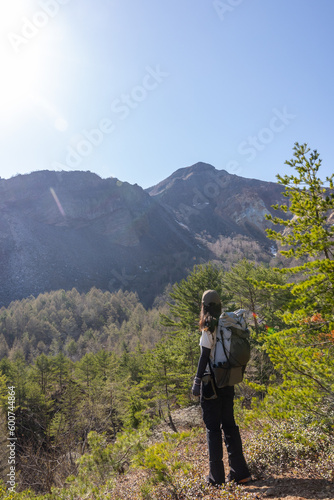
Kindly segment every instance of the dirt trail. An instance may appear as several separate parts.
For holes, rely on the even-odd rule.
[[[257,481],[244,488],[247,492],[255,494],[259,498],[267,498],[273,500],[318,500],[316,499],[330,500],[334,500],[334,484],[322,479],[308,479],[303,477],[285,475],[281,477],[273,477]]]
[[[275,475],[259,479],[253,482],[248,486],[244,486],[243,489],[259,498],[267,498],[271,500],[334,500],[334,484],[324,479],[310,478],[298,473],[298,471],[291,471],[291,473],[278,476]],[[193,407],[173,412],[173,418],[176,425],[180,430],[184,427],[197,425],[202,427],[203,423],[200,409],[197,405]],[[204,426],[203,428],[203,453],[201,459],[197,462],[203,469],[203,477],[207,472],[207,465],[205,434]],[[229,470],[227,458],[227,452],[224,446],[224,459],[225,471]],[[247,437],[242,438],[245,441]]]

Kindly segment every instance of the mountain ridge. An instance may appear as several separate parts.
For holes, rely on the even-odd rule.
[[[241,177],[223,170],[217,170],[212,165],[200,162],[190,167],[178,170],[155,186],[147,189],[150,195],[157,199],[181,223],[187,226],[194,234],[200,234],[204,229],[211,238],[218,238],[221,234],[227,236],[240,234],[257,240],[263,244],[269,245],[265,231],[270,225],[265,218],[265,214],[274,213],[272,205],[284,201],[280,184]]]
[[[194,255],[195,239],[178,224],[162,206],[153,199],[139,186],[121,182],[117,179],[102,179],[95,174],[78,172],[59,172],[40,171],[0,182],[0,275],[3,286],[0,292],[0,303],[5,306],[12,300],[56,289],[77,287],[79,291],[88,291],[92,286],[112,291],[128,287],[138,292],[144,303],[150,303],[154,293],[158,294],[161,290],[160,282],[177,279],[181,276],[179,267],[184,259],[200,258],[205,253],[198,248]],[[161,262],[165,262],[168,271],[161,269]],[[160,255],[160,261],[155,258]]]
[[[214,257],[205,241],[213,241],[221,235],[230,236],[243,235],[266,245],[264,213],[270,211],[269,201],[274,193],[274,202],[278,201],[278,189],[263,181],[249,180],[216,169],[212,165],[199,162],[192,166],[179,169],[166,179],[148,189],[112,178],[103,179],[94,173],[81,171],[59,172],[44,170],[0,180],[0,278],[3,285],[0,291],[0,305],[8,305],[10,301],[52,290],[77,288],[82,293],[94,286],[103,290],[115,291],[120,288],[136,291],[144,304],[149,306],[166,285],[183,278],[194,265],[208,261]]]

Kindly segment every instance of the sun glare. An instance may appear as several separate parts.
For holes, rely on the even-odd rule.
[[[10,56],[8,53],[2,54],[0,56],[2,63],[2,77],[0,81],[0,106],[2,115],[9,115],[16,112],[29,104],[29,95],[34,90],[34,85],[38,78],[39,62],[38,54],[31,52],[18,56],[20,57]]]
[[[34,13],[32,0],[19,1],[17,0],[12,0],[7,2],[2,2],[0,6],[0,21],[2,42],[0,46],[1,73],[0,86],[0,101],[1,119],[9,120],[15,119],[20,112],[25,111],[30,104],[29,99],[29,95],[34,92],[39,81],[42,64],[43,48],[39,39],[37,28],[34,32],[34,25],[32,21]]]
[[[33,2],[30,0],[10,0],[12,1],[3,2],[1,3],[0,10],[1,27],[5,27],[9,30],[17,21],[21,16],[26,14],[27,8],[31,8],[33,6]]]

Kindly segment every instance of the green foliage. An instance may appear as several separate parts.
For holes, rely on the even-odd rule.
[[[265,346],[274,366],[282,373],[283,381],[281,385],[271,386],[268,392],[268,406],[274,415],[290,415],[301,411],[317,421],[326,421],[329,429],[333,429],[334,415],[334,302],[333,298],[334,282],[334,263],[333,258],[334,228],[330,220],[334,206],[333,176],[326,179],[330,189],[324,187],[324,183],[316,176],[321,163],[317,151],[311,152],[305,144],[301,146],[296,144],[294,150],[294,159],[286,163],[296,169],[298,175],[278,177],[280,183],[285,186],[285,194],[290,204],[275,207],[291,214],[292,218],[288,220],[267,216],[273,223],[283,225],[286,229],[282,234],[269,229],[269,237],[276,239],[289,249],[280,252],[288,257],[303,257],[307,259],[305,263],[289,269],[282,269],[281,273],[293,272],[297,279],[290,286],[292,298],[285,308],[283,319],[285,324],[280,332],[268,335]]]
[[[271,409],[272,415],[277,418],[281,416],[293,416],[297,412],[321,423],[327,423],[329,432],[333,427],[334,417],[333,411],[334,383],[333,379],[334,369],[334,363],[333,356],[325,344],[316,341],[306,346],[305,339],[298,340],[298,331],[292,329],[280,332],[270,336],[266,344],[267,351],[276,368],[282,372],[283,380],[280,385],[273,385],[268,388],[268,398],[267,402]]]
[[[172,492],[173,498],[178,498],[178,487],[175,481],[175,473],[181,470],[186,474],[191,468],[190,464],[180,460],[177,451],[178,443],[182,440],[191,438],[191,433],[186,433],[178,434],[174,434],[165,434],[163,442],[157,443],[148,447],[139,454],[136,458],[136,465],[152,472],[153,476],[151,480],[154,484],[161,482],[167,485]]]
[[[279,183],[285,186],[285,195],[289,200],[289,205],[280,205],[273,207],[290,213],[291,218],[287,220],[269,215],[266,217],[275,224],[283,225],[286,229],[282,232],[267,230],[269,238],[279,241],[287,250],[281,249],[280,253],[288,257],[303,257],[307,259],[305,263],[291,269],[298,277],[297,283],[290,289],[295,298],[289,310],[297,309],[309,314],[320,312],[332,318],[333,312],[334,262],[334,226],[330,220],[333,215],[334,203],[333,182],[334,174],[326,180],[328,187],[317,175],[321,162],[317,151],[310,152],[306,144],[300,146],[297,142],[294,148],[294,159],[285,163],[297,170],[298,176],[294,175],[282,177],[278,176]],[[294,316],[289,318],[289,324],[293,324]]]
[[[104,436],[99,435],[95,432],[89,432],[88,439],[89,452],[82,456],[78,462],[79,468],[77,480],[98,485],[102,484],[113,475],[123,472],[125,468],[129,467],[136,454],[143,449],[143,444],[147,439],[147,429],[138,429],[134,430],[128,430],[118,435],[116,441],[108,444]]]
[[[289,246],[288,250],[281,250],[282,254],[295,257],[306,256],[329,259],[333,259],[334,233],[334,226],[328,222],[328,211],[334,209],[334,201],[333,184],[334,174],[326,179],[328,185],[327,189],[321,179],[317,177],[321,162],[318,151],[311,152],[306,144],[300,145],[296,143],[294,149],[294,158],[285,163],[296,170],[297,175],[277,176],[279,183],[286,187],[284,195],[288,198],[288,204],[274,206],[275,209],[280,209],[285,213],[290,212],[294,217],[287,219],[267,215],[266,218],[276,224],[283,225],[287,230],[282,233],[272,230],[267,231],[269,237],[278,241],[284,246]]]
[[[209,264],[196,266],[186,279],[174,285],[169,295],[171,299],[169,315],[162,315],[162,324],[169,327],[175,332],[191,332],[198,331],[198,325],[202,294],[207,289],[215,289],[221,298],[223,305],[232,297],[222,288],[222,269],[210,263]]]
[[[159,343],[148,355],[145,374],[144,374],[141,387],[145,392],[151,406],[154,405],[160,416],[168,420],[174,430],[176,430],[171,417],[171,412],[172,400],[179,395],[184,395],[184,378],[180,375],[180,371],[177,364],[178,354],[174,349],[172,345],[165,341]]]
[[[190,465],[179,460],[176,450],[179,441],[188,438],[192,435],[189,433],[184,433],[182,434],[164,434],[164,442],[157,443],[145,449],[136,459],[136,464],[141,467],[153,471],[154,475],[154,480],[168,483],[173,486],[173,479],[174,473],[178,470],[189,471]]]
[[[264,264],[256,264],[243,259],[233,266],[230,271],[226,272],[222,277],[223,286],[228,290],[233,298],[234,305],[239,308],[243,308],[252,313],[256,333],[259,333],[259,322],[272,325],[282,325],[281,316],[285,309],[287,303],[291,296],[289,290],[285,291],[286,277],[279,272],[270,268]]]
[[[7,410],[7,400],[8,392],[7,385],[8,387],[7,381],[7,377],[4,375],[0,375],[0,405],[3,409]]]
[[[45,496],[43,495],[36,495],[36,493],[31,490],[26,490],[22,492],[9,492],[5,486],[5,485],[0,479],[0,500],[47,500]]]
[[[10,383],[16,387],[16,431],[19,438],[19,451],[17,466],[20,473],[19,479],[21,484],[34,484],[37,491],[48,490],[56,480],[63,479],[76,469],[75,458],[83,453],[87,445],[89,431],[105,432],[112,436],[117,433],[121,424],[121,411],[117,393],[114,389],[116,377],[115,373],[117,361],[111,353],[106,355],[99,352],[95,355],[89,354],[74,364],[61,354],[54,356],[39,355],[34,364],[28,365],[21,359],[1,364],[10,375]]]
[[[115,486],[117,476],[124,473],[131,465],[138,453],[142,451],[144,446],[147,441],[148,433],[147,429],[143,428],[136,430],[127,430],[119,434],[114,442],[109,443],[105,435],[101,435],[95,432],[90,432],[88,436],[88,452],[78,459],[78,470],[76,475],[70,476],[67,480],[67,487],[63,489],[57,488],[53,488],[49,499],[70,499],[95,498],[99,500],[104,498],[108,498]]]
[[[301,471],[302,470],[314,476],[321,477],[330,481],[334,479],[332,466],[334,457],[334,440],[322,428],[317,425],[306,425],[300,421],[292,420],[279,423],[270,422],[262,431],[247,441],[245,451],[248,463],[252,473],[257,477],[263,477],[264,475],[279,474],[290,472],[294,469]]]
[[[202,429],[193,429],[189,431],[164,435],[164,440],[149,446],[137,456],[136,463],[150,475],[141,486],[141,498],[148,500],[170,498],[177,500],[196,500],[200,498],[210,498],[230,500],[244,500],[252,498],[252,495],[233,483],[228,484],[220,488],[213,488],[205,483],[201,459],[204,443]]]
[[[11,360],[19,356],[30,362],[42,354],[49,355],[66,354],[71,360],[76,361],[88,353],[96,353],[101,350],[101,346],[110,351],[122,352],[122,346],[126,345],[130,352],[134,350],[139,342],[144,349],[152,347],[156,341],[162,337],[158,320],[159,310],[148,311],[141,305],[136,293],[120,291],[116,293],[105,292],[92,288],[87,294],[79,294],[75,289],[68,291],[61,290],[42,294],[36,298],[32,297],[11,303],[7,308],[0,308],[0,359],[7,355]],[[160,310],[165,309],[162,303]]]

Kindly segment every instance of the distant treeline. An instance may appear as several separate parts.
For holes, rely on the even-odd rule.
[[[11,303],[10,307],[0,309],[0,359],[6,356],[13,360],[19,352],[27,362],[32,362],[41,353],[55,355],[63,351],[71,360],[78,360],[87,352],[95,353],[102,349],[109,351],[121,352],[123,349],[134,350],[138,343],[145,349],[154,345],[160,337],[159,312],[157,307],[148,311],[143,306],[135,293],[119,291],[115,293],[106,292],[93,288],[86,294],[81,294],[75,289],[68,291],[61,290],[42,294],[35,298],[29,298]]]

